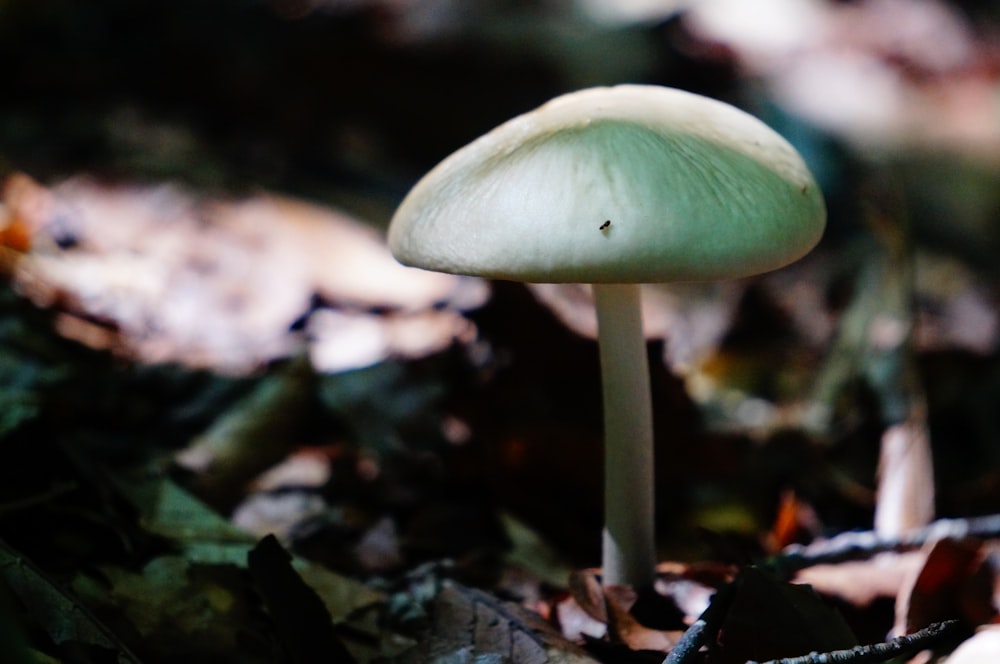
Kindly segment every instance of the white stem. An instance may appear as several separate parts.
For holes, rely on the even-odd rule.
[[[654,489],[652,413],[648,359],[642,325],[640,285],[628,284],[594,284],[593,289],[597,313],[605,430],[605,519],[602,558],[604,584],[643,586],[652,583],[655,563],[653,502]]]

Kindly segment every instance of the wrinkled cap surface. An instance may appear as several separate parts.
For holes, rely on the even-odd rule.
[[[396,211],[389,229],[389,246],[400,263],[438,271],[531,282],[630,283],[703,280],[746,276],[778,268],[806,254],[821,238],[826,216],[821,192],[800,156],[782,137],[752,116],[727,104],[675,89],[641,85],[625,85],[608,88],[593,88],[567,94],[509,121],[450,155],[417,183]]]

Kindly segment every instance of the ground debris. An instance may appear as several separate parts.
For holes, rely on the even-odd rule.
[[[476,662],[531,664],[585,664],[597,662],[577,646],[565,640],[537,616],[513,604],[503,602],[481,591],[449,583],[445,585],[430,606],[431,622],[428,632],[417,647],[395,660],[393,664],[432,664]]]

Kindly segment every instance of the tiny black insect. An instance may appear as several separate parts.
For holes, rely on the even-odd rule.
[[[606,220],[603,224],[600,225],[599,230],[604,231],[610,228],[610,227],[612,223],[610,220]]]

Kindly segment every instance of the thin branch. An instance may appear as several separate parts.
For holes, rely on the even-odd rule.
[[[803,656],[769,661],[763,664],[869,664],[887,661],[898,656],[911,654],[928,648],[948,638],[958,625],[958,621],[953,620],[933,624],[912,634],[898,637],[887,642],[855,647],[847,650],[840,650],[827,653],[813,653]],[[745,664],[758,664],[757,662],[749,661]]]
[[[688,628],[668,655],[662,664],[693,664],[701,648],[712,634],[716,634],[720,629],[735,593],[735,588],[732,582],[721,587],[712,598],[709,605],[694,623]]]
[[[788,577],[796,571],[819,564],[866,558],[880,552],[908,550],[918,548],[929,541],[944,538],[960,539],[968,537],[979,537],[983,538],[1000,537],[1000,514],[962,519],[942,519],[922,528],[916,529],[898,538],[879,537],[874,531],[863,531],[842,533],[831,538],[817,541],[807,545],[793,545],[786,547],[782,553],[771,561],[772,568]]]

